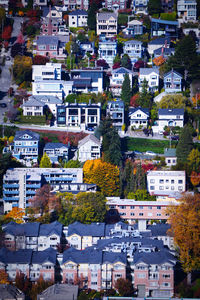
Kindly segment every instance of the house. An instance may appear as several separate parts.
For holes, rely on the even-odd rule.
[[[100,12],[99,14],[98,12],[96,17],[97,23],[96,28],[97,34],[98,35],[102,35],[109,38],[110,37],[115,37],[113,36],[117,35],[117,14],[109,12]]]
[[[32,163],[30,162],[37,163],[38,156],[39,152],[39,142],[40,138],[39,134],[28,130],[24,130],[26,131],[17,131],[14,138],[14,142],[13,157],[14,157],[18,160],[28,165]]]
[[[67,56],[65,52],[65,43],[60,41],[58,36],[48,35],[44,35],[42,36],[38,36],[36,42],[34,42],[34,45],[36,45],[36,49],[33,53],[37,55],[45,56],[50,58],[61,59],[65,59]]]
[[[99,67],[95,68],[91,68],[75,69],[71,70],[71,79],[73,82],[73,93],[89,93],[89,92],[98,94],[103,92],[104,84],[104,73],[103,68],[97,68]]]
[[[90,185],[83,183],[83,170],[79,168],[21,168],[16,168],[12,169],[8,169],[4,175],[3,180],[3,194],[4,212],[9,212],[14,206],[25,209],[30,199],[35,196],[37,190],[45,184],[49,184],[54,190],[58,190],[58,189],[72,192],[73,193],[90,190],[90,186],[95,191],[95,185]]]
[[[42,116],[44,115],[44,111],[45,103],[44,103],[32,96],[31,95],[27,101],[23,101],[23,105],[22,103],[21,107],[23,110],[23,115],[26,116]]]
[[[123,126],[125,122],[124,117],[125,119],[125,111],[124,102],[119,100],[115,101],[108,101],[106,111],[106,115],[110,117],[112,121],[113,126],[118,130],[121,131]]]
[[[89,8],[89,0],[63,0],[64,9],[67,10],[77,10],[75,9],[88,10]]]
[[[153,55],[155,50],[156,50],[160,48],[169,48],[170,46],[171,39],[169,38],[163,37],[159,37],[161,38],[157,38],[153,40],[148,43],[148,51],[150,55]]]
[[[32,95],[35,96],[39,96],[42,98],[45,96],[52,96],[60,99],[61,100],[62,100],[67,96],[72,93],[74,84],[74,81],[54,80],[40,80],[32,82]]]
[[[109,216],[112,217],[121,216],[119,217],[130,224],[135,224],[136,220],[167,220],[169,216],[166,213],[166,208],[171,205],[172,201],[136,201],[133,199],[121,199],[118,197],[107,197],[107,206],[109,209]],[[180,187],[183,187],[183,184],[180,184]],[[181,180],[185,179],[184,178],[184,175]],[[150,192],[151,194],[151,189]]]
[[[58,245],[62,244],[62,231],[63,225],[57,221],[55,221],[49,224],[41,224],[39,229],[38,244],[38,250],[40,251],[44,250],[48,248],[53,248],[56,250]]]
[[[167,148],[164,150],[165,162],[168,167],[175,166],[177,164],[176,149],[174,148]]]
[[[83,250],[88,247],[90,247],[97,244],[98,239],[103,239],[105,236],[105,223],[99,223],[83,224],[79,222],[74,222],[68,226],[68,230],[66,238],[68,243],[72,247],[73,247],[78,250]]]
[[[57,109],[57,125],[60,126],[75,127],[84,129],[93,128],[93,129],[97,127],[100,123],[101,105],[100,103],[96,104],[93,104],[89,103],[90,104],[82,103],[66,103],[66,105],[64,106],[58,106]]]
[[[134,262],[133,266],[134,270],[134,285],[137,289],[137,297],[149,297],[147,296],[154,297],[172,297],[174,292],[174,267],[176,263],[176,258],[166,250],[162,250],[162,251],[147,253],[140,252],[136,252],[134,256]]]
[[[104,60],[111,66],[113,65],[113,61],[117,54],[117,43],[116,41],[108,40],[101,40],[99,43],[98,53],[99,55],[99,59],[103,59]]]
[[[174,55],[175,51],[175,49],[173,48],[161,47],[153,51],[153,54],[154,58],[161,56],[163,56],[163,58],[167,59],[172,55]]]
[[[62,160],[67,161],[68,159],[69,146],[61,143],[47,143],[44,148],[43,150],[43,154],[46,153],[50,159],[51,161],[51,163],[59,164],[59,160],[61,159]]]
[[[113,95],[116,96],[121,96],[122,89],[122,85],[124,80],[125,74],[128,74],[130,81],[130,88],[132,88],[133,80],[134,73],[130,70],[123,67],[119,67],[121,68],[113,69],[111,75],[112,73],[110,80],[110,89]]]
[[[163,78],[164,84],[164,88],[166,93],[174,93],[181,92],[182,90],[182,84],[183,76],[179,73],[176,71],[173,70],[173,69],[169,72],[164,74],[164,80]]]
[[[0,0],[0,7],[4,8],[7,13],[9,6],[9,0]]]
[[[149,113],[149,109],[145,108],[140,108],[142,107],[136,108],[129,107],[129,118],[130,126],[137,129],[139,128],[143,128],[148,126],[148,122],[150,114]]]
[[[4,300],[8,299],[11,300],[25,300],[25,296],[23,292],[16,287],[15,285],[7,284],[0,284],[0,291],[1,299]]]
[[[178,18],[181,18],[185,23],[190,22],[196,21],[197,17],[197,1],[195,0],[178,0],[177,4],[177,8]]]
[[[77,158],[80,162],[84,162],[87,160],[91,160],[100,158],[101,154],[101,143],[93,134],[86,136],[86,137],[78,142]]]
[[[128,21],[127,26],[124,30],[123,28],[123,33],[126,33],[124,34],[132,36],[134,37],[140,35],[144,34],[143,33],[143,23],[141,21],[137,20],[133,19],[135,20]]]
[[[61,24],[62,20],[62,11],[60,7],[58,6],[51,6],[47,7],[43,7],[42,10],[42,20],[44,21],[46,19],[54,21],[55,20],[59,21]]]
[[[151,234],[150,233],[151,238],[158,240],[162,240],[164,245],[165,246],[169,248],[167,249],[174,250],[175,250],[174,242],[174,238],[168,234],[168,230],[171,228],[170,224],[164,223],[166,224],[160,223],[158,224],[148,225],[147,228],[147,230],[150,230]]]
[[[55,300],[55,298],[61,300],[77,300],[78,292],[78,285],[62,284],[56,283],[58,284],[53,285],[49,287],[39,294],[37,296],[37,300]]]
[[[69,13],[69,27],[75,28],[79,27],[83,27],[87,26],[88,13],[84,10],[76,10]]]
[[[102,3],[102,7],[104,8],[108,8],[106,9],[111,10],[115,12],[116,13],[119,11],[117,10],[121,10],[126,9],[127,0],[104,0]]]
[[[39,6],[41,8],[45,6],[47,6],[47,0],[33,0],[33,7],[35,7]]]
[[[131,7],[133,11],[134,14],[148,14],[148,1],[150,0],[133,0],[131,3]]]
[[[159,19],[151,18],[151,37],[157,37],[162,36],[164,35],[167,39],[167,37],[175,39],[178,37],[178,21],[173,21],[163,20]]]
[[[88,53],[91,55],[95,54],[94,53],[94,42],[93,42],[85,41],[87,42],[82,42],[79,44],[80,46],[81,51],[83,56],[86,56],[87,52]]]
[[[164,191],[169,192],[167,191],[181,192],[185,192],[186,188],[186,178],[185,171],[148,171],[147,176],[147,189],[150,194],[156,194],[160,192],[158,191]]]
[[[140,58],[143,56],[143,49],[142,42],[140,41],[135,40],[132,40],[124,42],[123,50],[124,54],[128,54],[128,55],[130,58],[132,63],[134,63]]]
[[[33,81],[50,80],[61,80],[62,78],[62,64],[49,62],[50,63],[46,63],[46,65],[33,65],[32,68],[32,79]]]
[[[154,91],[158,90],[159,84],[159,69],[157,68],[140,68],[139,71],[138,84],[139,82],[139,91],[142,91],[143,81],[146,80],[146,83],[147,81],[149,91]]]
[[[165,126],[169,127],[167,126],[173,127],[177,126],[182,128],[184,124],[184,109],[159,109],[158,112],[158,118],[157,125],[152,127],[154,133],[158,133],[162,134],[164,131]]]
[[[96,249],[97,250],[88,248],[84,250],[80,251],[73,248],[63,251],[63,260],[61,266],[63,277],[63,283],[73,283],[77,278],[82,281],[82,284],[87,288],[99,291],[103,289],[110,289],[114,287],[115,283],[118,278],[126,278],[126,261],[127,261],[125,253],[112,253]]]

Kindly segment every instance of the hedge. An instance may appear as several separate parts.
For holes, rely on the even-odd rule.
[[[20,123],[38,124],[46,124],[46,116],[21,116],[20,119]]]

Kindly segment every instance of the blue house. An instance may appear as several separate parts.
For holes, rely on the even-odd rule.
[[[151,37],[155,37],[164,35],[166,37],[177,38],[178,36],[178,21],[171,21],[158,19],[152,18],[151,21]]]
[[[37,163],[38,156],[39,150],[39,142],[40,138],[39,134],[28,130],[24,130],[26,131],[17,131],[14,138],[14,144],[13,155],[15,158],[23,163],[28,166],[31,166],[31,162],[36,163]]]
[[[99,50],[98,48],[99,59],[103,59],[111,66],[113,65],[113,61],[117,53],[117,43],[118,42],[109,40],[103,39],[99,42]]]
[[[47,152],[46,153],[50,159],[52,163],[59,163],[59,159],[61,159],[67,161],[68,159],[68,154],[69,146],[61,143],[47,143],[44,148],[43,151],[43,153]]]
[[[172,93],[181,92],[182,90],[182,82],[183,76],[179,73],[173,70],[171,70],[171,71],[165,74],[164,75],[164,88],[166,93]]]
[[[123,50],[124,54],[128,54],[128,55],[130,58],[132,63],[134,63],[140,58],[143,56],[143,48],[142,43],[141,41],[133,40],[129,40],[131,41],[126,41],[124,44]]]

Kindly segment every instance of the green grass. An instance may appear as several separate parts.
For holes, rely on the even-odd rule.
[[[164,153],[164,149],[169,147],[169,140],[156,140],[141,138],[136,138],[124,137],[126,138],[122,139],[122,147],[123,151],[139,151],[141,152],[152,151],[159,154],[163,154]],[[172,146],[176,146],[177,144],[177,142],[176,141],[172,141]]]
[[[46,133],[40,132],[38,132],[40,136],[40,138],[44,138],[45,137],[49,138],[52,142],[57,143],[59,142],[58,137],[58,135],[56,134],[45,132]]]

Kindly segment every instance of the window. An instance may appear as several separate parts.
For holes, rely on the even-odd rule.
[[[155,180],[154,179],[150,179],[150,183],[155,183]]]
[[[183,182],[183,180],[178,180],[178,184],[182,184]]]
[[[174,184],[174,180],[171,180],[171,184]]]
[[[140,273],[136,275],[138,276],[136,277],[141,278],[145,278],[146,276],[146,274]]]
[[[119,206],[120,209],[126,209],[126,206]]]
[[[159,182],[160,184],[164,184],[164,180],[162,179],[160,179]]]
[[[143,206],[139,206],[139,209],[143,209]]]
[[[170,278],[170,274],[163,274],[163,278]]]
[[[159,190],[164,190],[164,186],[159,186]]]
[[[136,214],[131,212],[130,215],[133,216]]]
[[[150,190],[155,190],[155,186],[150,186]]]
[[[139,216],[143,216],[143,213],[139,213]]]
[[[152,206],[148,206],[148,209],[152,209]]]
[[[161,209],[161,206],[157,206],[157,209]]]
[[[130,209],[135,209],[135,206],[130,206]]]

